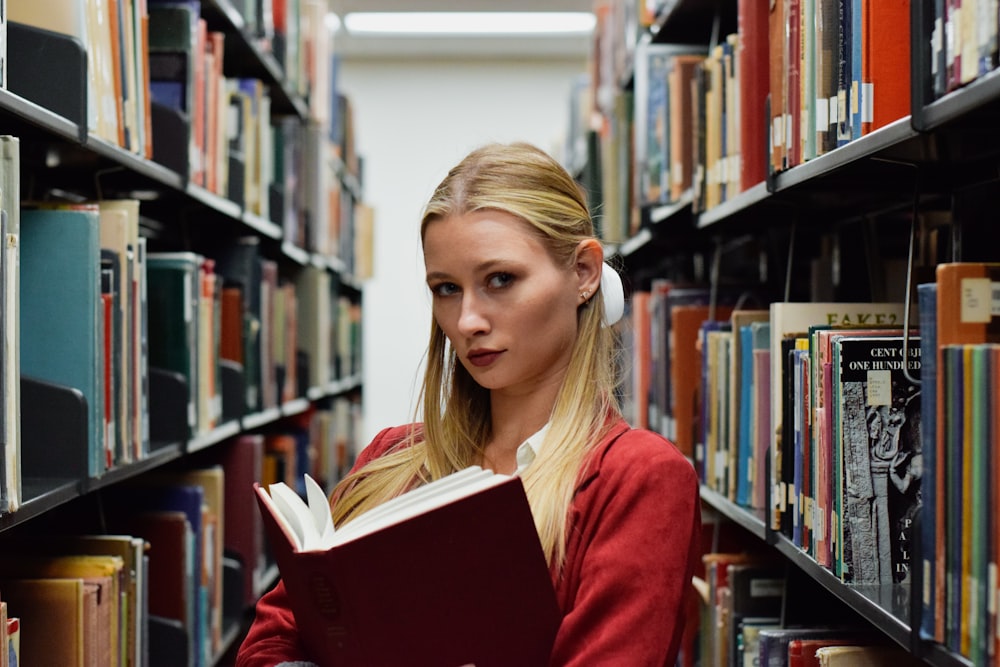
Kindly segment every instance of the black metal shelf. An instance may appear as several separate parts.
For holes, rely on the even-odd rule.
[[[77,479],[68,480],[62,479],[22,479],[22,493],[25,498],[17,511],[7,514],[0,514],[0,533],[13,527],[31,520],[44,514],[80,496],[81,481]]]
[[[993,113],[1000,100],[1000,70],[994,70],[967,84],[965,87],[950,92],[926,105],[923,110],[922,117],[925,130],[930,131],[952,122],[958,121],[969,115],[978,113],[993,106]]]
[[[700,489],[701,499],[726,518],[740,526],[753,535],[764,541],[768,539],[763,510],[752,510],[736,505],[720,494],[703,485]]]
[[[0,89],[0,122],[5,133],[18,136],[42,134],[47,137],[56,137],[67,141],[82,142],[87,129],[79,125],[6,89]]]

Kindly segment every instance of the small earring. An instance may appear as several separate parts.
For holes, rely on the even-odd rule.
[[[583,291],[585,292],[581,292],[580,297],[585,301],[587,300],[589,296],[589,292],[587,291]]]

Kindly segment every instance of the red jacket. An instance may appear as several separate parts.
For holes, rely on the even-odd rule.
[[[691,577],[699,557],[700,511],[697,475],[690,463],[670,442],[649,431],[631,429],[620,419],[599,447],[580,482],[570,508],[566,561],[562,573],[553,573],[554,586],[563,615],[550,662],[554,666],[593,667],[607,665],[629,667],[674,665],[684,626],[684,596],[691,594]],[[237,657],[237,667],[273,667],[283,662],[308,661],[297,641],[296,627],[281,582],[257,602],[255,619]],[[383,430],[359,456],[355,469],[384,453],[404,436],[408,426]]]

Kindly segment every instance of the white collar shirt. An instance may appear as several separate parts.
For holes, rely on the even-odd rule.
[[[520,476],[536,458],[549,427],[549,423],[546,423],[542,428],[523,442],[518,448],[516,452],[516,459],[517,467],[513,475]]]

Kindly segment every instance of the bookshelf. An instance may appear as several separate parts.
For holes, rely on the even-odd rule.
[[[2,477],[0,499],[17,507],[0,510],[0,553],[28,553],[39,536],[122,531],[131,518],[130,493],[164,477],[219,467],[258,482],[307,470],[330,489],[353,458],[363,387],[360,359],[360,319],[368,261],[362,241],[363,175],[352,145],[346,101],[335,86],[335,54],[321,21],[326,3],[309,0],[285,3],[301,33],[281,32],[259,6],[235,0],[205,0],[184,4],[207,35],[215,33],[226,50],[214,53],[220,78],[205,84],[207,100],[217,93],[219,107],[203,107],[204,118],[150,100],[149,110],[135,109],[151,133],[146,146],[97,136],[88,118],[88,105],[98,94],[85,74],[92,42],[3,17],[8,79],[0,91],[0,134],[16,138],[17,162],[4,162],[4,189],[13,177],[21,196],[12,209],[4,191],[4,232],[21,232],[0,259],[5,282],[31,259],[8,250],[24,249],[26,213],[39,200],[84,208],[97,221],[104,203],[127,202],[139,243],[130,246],[130,275],[145,291],[124,291],[108,267],[106,345],[91,361],[106,368],[101,384],[107,411],[101,468],[92,470],[91,408],[77,387],[21,374],[19,386],[7,376],[25,344],[3,350],[3,473],[16,465],[21,473],[16,488]],[[226,524],[226,548],[203,550],[216,573],[204,575],[221,593],[198,591],[206,600],[193,617],[169,618],[130,599],[144,618],[124,643],[147,648],[148,654],[123,664],[224,665],[246,631],[256,598],[274,584],[278,574],[263,543],[229,545],[228,535],[253,531],[257,512],[248,484],[243,500],[252,513]],[[155,308],[150,277],[155,256],[191,259],[197,267],[182,307],[160,313],[166,320],[198,322],[184,351],[198,363],[187,375],[148,361],[162,333],[143,329]],[[237,275],[225,254],[239,244],[253,248],[252,260],[273,282]],[[5,338],[21,331],[17,292],[5,292],[1,321]],[[4,613],[21,619],[21,639],[43,627],[11,604]],[[197,156],[187,148],[200,122],[206,139]],[[129,1],[113,4],[130,13],[160,3]],[[190,69],[208,68],[192,50],[183,54]],[[21,229],[7,229],[8,210],[20,211]],[[238,310],[224,304],[226,288],[239,293]],[[147,541],[147,568],[157,541],[137,531]],[[253,331],[269,336],[249,352]],[[31,640],[21,642],[22,660],[30,661]],[[265,296],[254,310],[249,295],[257,289]],[[235,313],[236,330],[224,331],[227,314]],[[221,524],[221,512],[212,510],[207,520]],[[317,149],[308,156],[303,148],[308,137]],[[311,66],[296,56],[308,50]],[[0,634],[6,658],[7,627]],[[327,209],[325,201],[336,197],[339,205]],[[208,625],[217,612],[222,626]],[[120,302],[124,319],[113,319]],[[138,29],[128,38],[143,43]],[[19,431],[17,445],[6,436]],[[307,185],[304,170],[316,175]],[[145,602],[158,605],[155,592]]]
[[[935,28],[948,20],[934,14],[934,3],[905,3],[911,66],[897,75],[910,82],[905,108],[893,120],[789,166],[774,167],[766,150],[760,178],[743,188],[723,179],[723,195],[707,205],[702,180],[665,202],[643,202],[626,188],[610,193],[605,182],[586,181],[587,167],[577,167],[585,186],[604,197],[597,211],[630,209],[624,236],[604,240],[625,269],[632,290],[656,292],[658,280],[704,286],[713,300],[734,287],[752,295],[754,307],[777,301],[907,301],[912,322],[917,322],[916,284],[933,282],[936,266],[950,262],[997,262],[1000,258],[989,236],[991,212],[997,201],[995,166],[1000,150],[1000,135],[993,120],[1000,109],[1000,77],[995,46],[982,50],[980,71],[959,83],[940,84],[942,53],[936,50]],[[921,539],[915,539],[908,584],[849,584],[816,558],[813,546],[798,543],[768,520],[772,489],[767,487],[762,506],[735,503],[732,494],[706,481],[700,495],[706,512],[738,527],[750,541],[757,541],[859,615],[883,636],[930,665],[954,667],[997,663],[992,653],[986,663],[954,645],[954,637],[943,643],[928,636],[924,623],[924,570],[918,563],[946,559],[945,553],[921,553]],[[740,25],[739,8],[753,3],[680,0],[656,3],[656,12],[636,33],[631,20],[649,4],[611,1],[599,4],[598,34],[590,73],[594,108],[606,125],[591,135],[589,157],[604,169],[627,169],[618,179],[634,178],[641,166],[622,166],[621,153],[630,151],[608,129],[629,121],[609,99],[642,90],[629,56],[657,43],[706,45],[709,53]],[[769,106],[755,138],[769,148],[773,140]],[[784,8],[820,8],[821,0],[786,0]],[[829,243],[836,247],[833,270],[821,263]],[[661,391],[655,376],[647,379],[649,392]],[[926,502],[912,529],[919,536]],[[695,450],[689,454],[696,466],[707,465]],[[649,416],[650,427],[674,435]],[[713,178],[711,168],[703,162],[703,180]],[[988,31],[995,39],[998,29],[994,15]],[[635,96],[629,103],[640,108],[646,101]],[[695,169],[706,156],[694,152]],[[968,624],[956,614],[954,626]],[[633,359],[636,368],[650,360]],[[647,415],[632,415],[641,425]],[[925,475],[923,485],[935,483]]]

